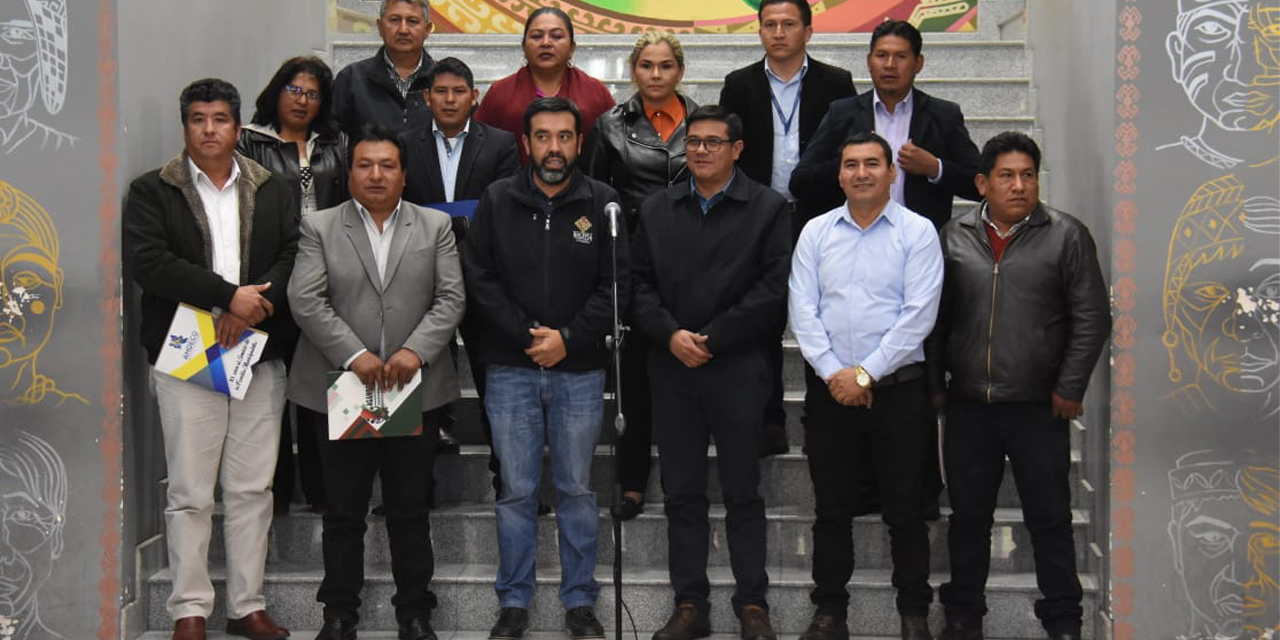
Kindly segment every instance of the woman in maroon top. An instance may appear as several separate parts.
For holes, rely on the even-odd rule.
[[[527,63],[515,73],[492,84],[475,115],[477,121],[509,131],[519,140],[524,135],[523,118],[527,106],[535,99],[548,96],[558,96],[574,101],[582,117],[581,135],[591,131],[597,116],[613,107],[615,102],[605,85],[569,64],[576,47],[573,26],[568,16],[559,8],[543,7],[531,12],[524,26],[523,50]],[[524,145],[518,145],[521,164],[529,163]]]

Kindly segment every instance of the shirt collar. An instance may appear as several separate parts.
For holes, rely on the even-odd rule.
[[[704,198],[697,187],[694,177],[690,175],[689,182],[689,187],[692,194],[697,198],[704,213],[708,211],[710,207],[723,198],[734,184],[737,174],[736,166],[734,171],[731,175],[730,180],[717,192],[708,197]]]
[[[463,128],[459,134],[453,138],[445,138],[448,139],[459,139],[464,137],[469,134],[471,120],[470,116],[464,124]],[[444,136],[444,134],[438,125],[435,119],[433,117],[431,124],[433,135]]]
[[[409,74],[408,79],[412,80],[421,70],[424,62],[427,56],[425,47],[420,54],[418,62],[413,71]],[[387,68],[394,74],[398,76],[399,72],[383,46],[383,61]]]
[[[1002,239],[1011,237],[1030,221],[1031,215],[1030,213],[1017,222],[1013,224],[1007,232],[1002,232],[999,228],[990,218],[988,212],[988,203],[984,200],[981,205],[980,210],[980,217],[983,222],[995,231],[996,235]]]
[[[901,205],[890,198],[872,223],[865,228],[860,227],[853,218],[848,208],[848,201],[846,200],[840,207],[841,214],[840,218],[861,231],[868,231],[882,220],[887,224],[897,227],[901,221],[903,214]]]
[[[904,108],[908,110],[912,109],[914,89],[910,89],[902,101],[898,103],[893,113],[895,116]],[[888,109],[880,97],[877,90],[873,88],[872,92],[873,108],[888,113]]]
[[[207,174],[196,165],[190,155],[187,155],[188,168],[192,177],[193,182],[197,182],[202,178],[210,186],[216,188]],[[240,170],[238,162],[233,158],[230,176],[226,184],[221,189],[225,189],[229,186],[234,184],[238,181],[240,174]]]
[[[354,203],[361,218],[367,225],[372,225],[376,230],[376,226],[369,211],[356,199],[352,197],[352,202]],[[384,223],[382,233],[384,233],[397,221],[399,212],[403,203],[403,199],[399,199],[391,214]]]
[[[786,85],[801,81],[806,74],[809,67],[809,59],[806,53],[803,61],[802,66],[798,73],[793,76],[790,80],[784,80],[774,73],[767,58],[764,60],[764,68],[766,73],[769,78],[779,83]]]
[[[674,119],[674,115],[677,111],[677,106],[679,103],[679,97],[674,92],[664,104],[652,107],[647,103],[641,100],[642,107],[647,119],[652,120],[655,113],[661,111]]]

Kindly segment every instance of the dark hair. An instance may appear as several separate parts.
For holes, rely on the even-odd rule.
[[[523,31],[522,40],[527,36],[531,24],[536,18],[549,13],[564,22],[571,43],[574,42],[574,29],[573,24],[570,18],[564,11],[557,7],[549,6],[543,6],[530,13],[525,22]]]
[[[474,88],[474,78],[473,73],[467,65],[456,57],[447,57],[436,61],[426,75],[428,79],[428,88],[433,87],[436,79],[438,75],[447,73],[462,77],[470,88]]]
[[[913,25],[905,21],[888,19],[884,21],[874,29],[870,42],[870,50],[874,51],[877,40],[885,36],[896,36],[907,40],[916,56],[920,56],[922,49],[922,36],[920,31]]]
[[[391,142],[396,146],[401,167],[403,168],[406,154],[406,147],[402,138],[392,129],[373,123],[367,123],[360,128],[356,136],[347,147],[347,165],[349,170],[353,167],[356,148],[360,142]]]
[[[696,122],[705,120],[722,122],[727,125],[730,142],[742,139],[743,133],[743,125],[739,116],[725,108],[714,104],[706,104],[698,107],[686,117],[686,132]]]
[[[299,74],[311,75],[316,79],[321,97],[316,117],[310,126],[311,130],[325,136],[336,135],[338,130],[332,115],[332,100],[333,74],[327,64],[319,58],[311,56],[301,56],[287,59],[277,71],[257,98],[255,104],[255,112],[251,121],[253,124],[272,127],[279,131],[280,121],[278,109],[280,96],[286,86]]]
[[[893,154],[891,146],[884,138],[872,131],[856,132],[846,137],[840,147],[840,154],[841,158],[846,147],[853,145],[872,144],[878,144],[882,149],[886,163],[892,164],[892,160]]]
[[[790,4],[796,6],[800,14],[802,24],[807,27],[812,25],[812,10],[807,0],[763,0],[760,4],[757,14],[758,21],[763,22],[763,10],[768,6],[774,4]]]
[[[582,134],[581,115],[576,105],[570,100],[556,96],[535,99],[526,109],[524,116],[524,135],[531,136],[531,122],[533,117],[540,113],[552,113],[567,112],[572,113],[575,127],[575,133]]]
[[[236,88],[228,82],[215,78],[204,78],[193,82],[185,87],[180,95],[180,113],[181,123],[185,126],[188,120],[191,103],[196,102],[207,102],[226,101],[229,105],[235,126],[240,126],[240,112],[241,102],[240,95]]]
[[[401,2],[414,5],[421,9],[426,19],[430,20],[429,4],[427,0],[383,0],[379,10],[379,17],[385,16],[386,13],[391,4]]]
[[[998,134],[990,139],[985,143],[981,152],[979,170],[981,174],[989,176],[994,168],[999,157],[1007,153],[1018,152],[1024,153],[1032,158],[1035,171],[1040,172],[1041,150],[1035,141],[1030,137],[1020,132],[1012,131],[1007,131]]]

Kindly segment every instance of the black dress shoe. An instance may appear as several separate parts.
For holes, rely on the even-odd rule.
[[[761,606],[753,605],[747,605],[742,608],[738,615],[740,622],[740,636],[742,640],[777,640],[777,636],[774,631],[771,624],[768,611]]]
[[[800,640],[848,640],[849,634],[846,618],[818,611],[814,615],[806,631],[800,636]]]
[[[761,437],[761,446],[759,454],[761,458],[777,455],[785,454],[789,452],[789,445],[785,425],[773,423],[765,423],[762,428]]]
[[[677,606],[666,625],[652,636],[652,640],[693,640],[711,635],[710,621],[707,614],[700,612],[693,604],[685,603]]]
[[[601,639],[605,638],[603,626],[596,617],[593,608],[588,606],[581,606],[567,610],[565,616],[565,626],[569,637],[574,640]]]
[[[437,640],[437,636],[431,626],[429,619],[425,616],[413,616],[399,623],[398,636],[399,640]]]
[[[614,509],[614,515],[621,521],[627,521],[636,518],[639,514],[643,512],[644,506],[643,502],[630,496],[623,495],[619,503]]]
[[[439,439],[436,444],[435,453],[448,455],[460,453],[460,442],[448,432],[442,429],[440,433]]]
[[[323,622],[320,630],[315,639],[316,640],[355,640],[357,636],[356,627],[356,620],[348,618],[326,618]]]
[[[981,619],[974,621],[958,619],[948,619],[938,639],[939,640],[984,640],[982,623]]]
[[[516,640],[522,638],[529,624],[527,609],[515,607],[504,607],[499,610],[498,618],[491,630],[489,636],[490,640]]]
[[[927,618],[923,616],[902,616],[900,627],[902,640],[933,640],[928,627]]]

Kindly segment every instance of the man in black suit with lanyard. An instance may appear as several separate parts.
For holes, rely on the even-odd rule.
[[[458,58],[448,57],[436,62],[426,76],[426,102],[432,114],[432,123],[400,134],[406,149],[405,165],[406,175],[405,200],[423,206],[478,199],[489,184],[515,174],[519,168],[515,138],[509,132],[475,121],[471,116],[479,96],[471,69]],[[476,388],[483,404],[484,380],[483,365],[472,356],[475,352],[474,318],[467,315],[460,326]],[[443,419],[440,448],[447,452],[457,451],[458,442],[445,430],[452,419],[450,415]],[[467,218],[455,217],[453,227],[457,242],[461,246],[466,236]],[[481,419],[488,440],[488,422],[481,409]],[[496,459],[489,464],[496,474]]]
[[[744,125],[744,146],[737,166],[752,180],[770,186],[794,204],[795,199],[788,189],[789,176],[832,101],[856,95],[850,72],[809,57],[805,48],[813,33],[811,8],[806,0],[764,0],[758,9],[759,33],[765,54],[763,59],[726,75],[719,105],[739,115]],[[789,448],[785,428],[786,417],[782,395],[782,353],[780,340],[768,352],[772,385],[765,411],[761,455],[773,455],[787,452]],[[792,240],[797,237],[804,221],[792,209]],[[786,324],[777,329],[780,337]]]

